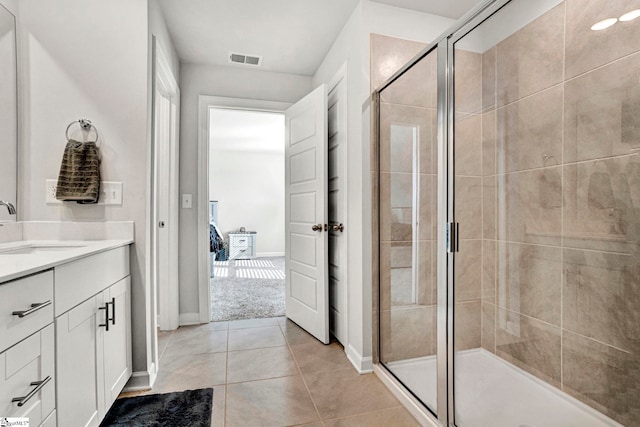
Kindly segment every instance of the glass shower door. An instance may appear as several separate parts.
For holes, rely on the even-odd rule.
[[[536,427],[640,426],[640,177],[640,31],[640,1],[596,0],[539,1],[513,0],[468,32],[453,36],[449,51],[454,65],[453,141],[455,156],[455,221],[459,223],[460,241],[454,264],[454,416],[457,427]]]
[[[437,70],[436,51],[432,51],[380,93],[379,141],[380,181],[380,262],[379,357],[385,367],[421,401],[435,413],[437,401],[436,324],[436,212],[437,155],[436,136]]]

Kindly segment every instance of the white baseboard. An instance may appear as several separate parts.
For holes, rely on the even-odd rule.
[[[369,373],[373,372],[373,361],[371,356],[367,357],[363,357],[352,345],[348,345],[346,353],[348,359],[359,373],[362,374]]]
[[[149,390],[151,389],[155,381],[157,373],[156,371],[155,364],[151,366],[150,371],[140,371],[134,372],[123,389],[122,392],[129,392]]]
[[[200,314],[198,313],[181,313],[179,316],[179,326],[194,325],[201,324],[200,318]]]
[[[285,256],[285,252],[257,252],[256,255],[256,257],[260,258],[261,257],[283,257]]]

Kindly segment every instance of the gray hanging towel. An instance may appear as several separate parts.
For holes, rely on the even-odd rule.
[[[56,199],[64,201],[76,201],[77,203],[86,204],[97,203],[100,192],[100,153],[95,141],[86,142],[85,143],[70,139],[65,147],[56,188]]]

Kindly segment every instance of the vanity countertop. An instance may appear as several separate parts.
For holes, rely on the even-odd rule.
[[[5,282],[42,271],[73,261],[98,253],[133,243],[133,239],[115,239],[111,240],[31,240],[0,244],[0,285]],[[33,253],[6,253],[24,247],[32,247],[38,249]]]

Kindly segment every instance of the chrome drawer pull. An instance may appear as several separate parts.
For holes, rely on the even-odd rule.
[[[35,395],[51,380],[51,376],[47,376],[44,380],[31,382],[29,386],[37,386],[29,392],[26,396],[12,398],[12,403],[18,402],[17,406],[20,407],[24,406],[27,402],[29,400]]]
[[[48,301],[41,303],[35,303],[31,304],[31,308],[27,310],[19,311],[14,311],[13,310],[12,315],[19,316],[17,317],[22,318],[31,314],[43,308],[52,304],[52,300],[48,300]]]

